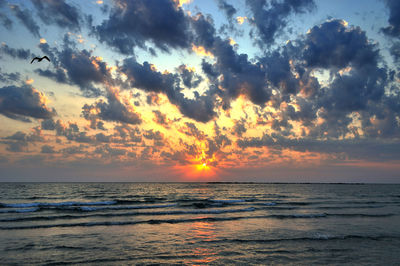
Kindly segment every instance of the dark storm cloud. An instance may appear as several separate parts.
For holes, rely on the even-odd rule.
[[[240,148],[257,147],[267,147],[280,150],[283,149],[289,149],[301,152],[314,152],[330,154],[334,153],[337,154],[344,154],[349,159],[366,159],[375,161],[386,160],[396,160],[400,159],[400,142],[365,139],[326,140],[322,141],[317,139],[303,138],[288,138],[275,134],[271,135],[265,134],[262,138],[247,138],[238,140],[237,144]]]
[[[370,43],[364,31],[363,31],[358,27],[347,27],[345,22],[341,20],[331,20],[318,26],[314,26],[307,34],[303,46],[305,48],[302,55],[308,67],[313,67],[332,68],[330,67],[342,68],[346,66],[350,63],[356,67],[360,67],[367,64],[367,65],[376,64],[378,59],[378,50],[376,45]]]
[[[372,107],[381,101],[385,93],[385,88],[388,84],[388,71],[385,67],[380,67],[379,63],[381,59],[377,45],[369,42],[365,32],[358,27],[347,27],[345,22],[340,20],[332,20],[321,24],[323,25],[313,27],[300,43],[301,49],[297,54],[301,55],[300,59],[305,62],[305,68],[312,69],[324,68],[330,71],[331,75],[331,81],[329,85],[322,87],[318,90],[313,90],[317,109],[313,108],[315,110],[320,109],[319,114],[326,121],[318,128],[314,128],[311,132],[320,136],[328,132],[328,136],[335,137],[344,136],[349,130],[348,126],[353,120],[347,116],[354,111],[378,110]],[[362,112],[362,116],[368,113],[371,117],[376,115],[370,112]],[[339,69],[347,68],[346,73],[340,73]]]
[[[74,141],[80,143],[92,143],[95,141],[95,137],[87,135],[87,132],[83,131],[80,131],[79,126],[75,123],[71,123],[65,124],[60,120],[55,121],[51,119],[47,119],[47,120],[42,121],[40,129],[45,130],[55,130],[56,134],[56,136],[64,136],[69,141]]]
[[[22,152],[27,151],[27,149],[30,143],[38,142],[39,141],[43,141],[43,138],[39,129],[35,128],[35,129],[32,133],[28,134],[24,133],[25,132],[18,131],[12,135],[5,137],[0,140],[0,143],[8,145],[9,146],[5,149],[11,152]]]
[[[163,139],[163,134],[159,131],[154,131],[151,129],[152,130],[148,130],[144,132],[143,131],[143,136],[144,138],[158,141],[162,141]]]
[[[219,74],[215,68],[214,69],[213,65],[207,62],[203,59],[202,62],[201,67],[202,65],[202,70],[207,76],[211,81],[215,81]]]
[[[217,73],[223,76],[222,81],[215,81],[213,86],[218,87],[222,86],[223,89],[218,92],[224,101],[223,105],[224,109],[229,108],[231,99],[235,99],[242,94],[247,96],[254,104],[262,105],[269,100],[270,94],[270,90],[266,85],[265,71],[259,63],[254,64],[249,61],[247,54],[238,54],[229,42],[229,40],[224,40],[215,35],[215,30],[211,19],[203,16],[202,14],[199,14],[192,19],[192,25],[196,33],[195,43],[204,47],[214,55],[216,59],[216,63],[212,65],[203,61],[202,66],[204,72],[211,78]]]
[[[2,24],[6,29],[10,30],[12,27],[13,23],[11,19],[6,15],[1,12],[0,13],[0,20]]]
[[[181,128],[183,129],[180,131],[189,136],[193,136],[194,137],[198,140],[204,140],[206,136],[205,136],[204,132],[198,129],[194,123],[189,122],[185,122],[185,128]]]
[[[65,35],[62,51],[50,47],[47,43],[39,46],[40,49],[51,57],[51,62],[55,70],[46,69],[48,70],[36,69],[35,72],[42,76],[47,77],[61,83],[64,83],[78,86],[85,97],[97,97],[104,94],[103,90],[97,86],[102,86],[105,84],[113,84],[120,81],[117,79],[113,79],[106,63],[99,57],[94,56],[91,51],[85,50],[78,50],[73,42],[69,39],[68,35]]]
[[[53,47],[53,49],[47,42],[45,43],[40,43],[38,46],[41,51],[50,58],[52,64],[54,65],[58,65],[59,63],[58,59],[56,55],[58,51],[57,50],[57,49]]]
[[[69,80],[74,84],[78,85],[81,89],[84,94],[88,96],[93,96],[95,97],[101,95],[100,89],[94,87],[92,83],[103,83],[109,77],[109,73],[106,67],[106,63],[100,60],[97,60],[89,51],[85,50],[80,51],[71,49],[72,48],[65,48],[59,55],[60,64],[67,72]]]
[[[0,48],[0,52],[1,54],[5,54],[14,58],[22,59],[23,60],[29,59],[33,56],[32,55],[29,49],[25,49],[21,48],[18,49],[10,47],[7,44],[3,43],[2,43]]]
[[[182,9],[177,7],[176,3],[170,0],[134,0],[130,1],[120,0],[116,0],[110,14],[109,18],[93,29],[99,40],[114,48],[122,54],[133,54],[135,46],[146,48],[146,42],[149,41],[162,50],[167,51],[171,48],[186,48],[190,46],[190,42],[188,32],[188,22]]]
[[[40,29],[36,22],[35,21],[32,16],[32,14],[29,10],[25,9],[23,10],[17,5],[10,5],[11,10],[12,10],[15,15],[23,24],[29,31],[31,33],[36,37],[40,38],[40,32],[39,34]]]
[[[41,76],[49,78],[54,80],[60,83],[68,83],[68,81],[67,77],[65,73],[62,69],[57,69],[54,71],[48,70],[36,69],[35,72]]]
[[[261,0],[246,0],[246,3],[249,7],[254,17],[249,21],[254,24],[257,29],[260,40],[260,45],[268,45],[274,43],[277,33],[280,33],[286,26],[288,22],[287,19],[291,14],[303,13],[312,9],[315,5],[313,0],[275,0],[271,1]]]
[[[233,133],[240,137],[244,134],[247,130],[245,122],[246,122],[245,119],[243,119],[235,121],[233,128]]]
[[[180,80],[178,74],[164,73],[155,70],[147,61],[140,65],[134,58],[129,58],[124,60],[120,70],[127,75],[131,86],[149,92],[162,93],[166,95],[171,103],[177,106],[183,115],[201,122],[207,122],[215,116],[215,112],[213,111],[214,105],[214,94],[208,90],[204,95],[200,95],[195,91],[195,99],[190,99],[185,97],[180,86]]]
[[[396,42],[391,46],[390,51],[390,52],[394,58],[395,62],[400,63],[400,42]]]
[[[96,148],[95,153],[98,154],[102,155],[103,158],[119,156],[125,155],[127,153],[126,149],[120,148],[111,147],[109,144],[106,144],[102,146]]]
[[[274,88],[279,88],[282,94],[297,94],[299,87],[299,81],[294,75],[291,69],[290,63],[291,57],[284,49],[282,52],[276,51],[267,54],[262,58],[260,60],[265,70],[265,74],[268,81],[272,84]]]
[[[233,5],[231,5],[224,0],[218,0],[218,7],[222,10],[223,10],[226,15],[228,19],[232,19],[234,15],[235,15],[237,11]]]
[[[26,122],[30,122],[29,117],[41,119],[46,119],[50,118],[55,115],[55,110],[47,107],[44,98],[43,94],[32,87],[26,85],[21,87],[13,86],[9,86],[0,88],[0,113],[10,118]]]
[[[167,128],[169,128],[169,121],[166,116],[166,115],[161,112],[157,110],[153,110],[153,114],[154,112],[155,117],[154,121],[158,124],[163,126]]]
[[[188,88],[196,88],[201,82],[203,80],[201,76],[197,75],[194,70],[191,69],[184,65],[180,65],[177,69],[180,75],[184,85]]]
[[[42,120],[41,125],[41,129],[44,130],[55,130],[56,128],[56,124],[53,119],[44,119],[46,120]]]
[[[41,153],[51,154],[55,153],[54,147],[49,145],[43,145],[41,148]]]
[[[131,108],[122,102],[117,93],[109,90],[107,94],[107,102],[103,100],[100,100],[95,103],[91,105],[84,105],[82,113],[84,118],[92,122],[92,124],[98,120],[96,119],[101,119],[107,121],[112,121],[131,124],[140,124],[142,121],[139,114],[137,113]],[[90,110],[94,110],[98,111],[94,117]]]
[[[47,24],[55,24],[62,28],[67,28],[71,30],[80,30],[80,14],[77,7],[71,5],[67,3],[63,0],[31,0],[36,8],[37,9],[37,13],[43,22]]]
[[[20,80],[20,76],[21,76],[19,72],[9,73],[3,73],[1,67],[0,70],[0,82],[7,83],[12,83]]]
[[[385,0],[386,5],[389,9],[389,16],[388,23],[389,21],[389,26],[382,28],[382,31],[386,34],[393,37],[400,37],[400,2],[396,0]]]

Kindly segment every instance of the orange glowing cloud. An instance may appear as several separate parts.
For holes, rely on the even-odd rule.
[[[178,6],[179,7],[180,7],[184,4],[189,4],[193,1],[191,0],[174,0],[174,1]]]
[[[239,25],[240,23],[240,25],[242,24],[246,21],[244,20],[247,20],[247,18],[245,15],[244,17],[238,16],[236,19]]]
[[[203,56],[207,56],[212,58],[214,57],[212,53],[211,52],[206,50],[203,46],[197,46],[193,44],[192,45],[192,50],[197,54]]]

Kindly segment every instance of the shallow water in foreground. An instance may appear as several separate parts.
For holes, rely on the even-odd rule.
[[[174,264],[204,265],[209,264],[294,264],[299,265],[322,264],[335,264],[400,265],[400,185],[342,184],[245,184],[161,183],[0,183],[0,254],[2,265],[33,265],[88,264],[97,265]]]

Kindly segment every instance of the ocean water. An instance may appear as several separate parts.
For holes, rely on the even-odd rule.
[[[341,264],[358,265],[400,265],[400,185],[354,184],[243,184],[204,183],[0,183],[0,265],[62,265],[66,264],[103,265],[146,265],[150,264],[201,265],[230,265],[235,264],[258,265],[272,264],[313,265]]]

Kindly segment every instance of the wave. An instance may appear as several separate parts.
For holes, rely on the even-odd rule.
[[[12,222],[35,221],[46,221],[50,220],[71,219],[91,218],[96,217],[114,217],[137,216],[157,216],[176,215],[199,214],[219,214],[230,213],[247,212],[251,212],[257,210],[254,208],[247,208],[243,209],[219,210],[202,210],[182,211],[178,210],[174,211],[147,212],[137,212],[115,213],[102,213],[98,214],[78,215],[61,215],[45,216],[23,217],[16,217],[0,219],[0,222]]]
[[[200,208],[224,207],[226,206],[235,205],[239,203],[250,202],[252,202],[256,200],[252,198],[250,199],[179,199],[176,201],[181,207]]]
[[[0,213],[24,213],[35,212],[39,210],[39,208],[37,207],[33,208],[21,209],[0,209]]]
[[[40,229],[60,227],[85,227],[100,226],[131,225],[147,223],[149,224],[172,223],[183,223],[187,222],[208,221],[216,221],[216,218],[197,218],[199,219],[193,218],[195,219],[172,219],[158,220],[136,221],[114,221],[92,222],[74,223],[52,224],[35,225],[21,226],[16,226],[0,227],[0,230],[12,230],[33,229]],[[221,218],[225,220],[229,218],[227,218]],[[231,221],[234,218],[230,218]]]
[[[209,217],[191,218],[185,219],[181,218],[171,219],[155,219],[140,221],[109,221],[93,222],[73,223],[51,224],[36,225],[20,226],[10,226],[0,227],[0,230],[32,229],[43,228],[63,227],[94,226],[105,226],[122,225],[149,224],[176,223],[199,222],[209,222],[230,221],[244,219],[266,219],[270,218],[281,219],[296,219],[325,218],[329,216],[343,216],[352,217],[356,216],[367,217],[387,217],[395,214],[381,214],[377,215],[365,214],[328,214],[324,213],[322,214],[301,214],[279,215],[248,216],[219,217]],[[199,210],[191,212],[184,212],[178,213],[178,211],[174,214],[207,214],[209,213],[198,211]],[[124,216],[125,214],[119,215],[117,214],[113,216]],[[164,214],[154,213],[154,215],[162,215]],[[245,211],[254,211],[249,208],[249,209]],[[98,216],[104,216],[102,215],[95,215]],[[170,214],[174,212],[169,212]]]
[[[85,206],[106,205],[112,205],[117,203],[117,201],[108,201],[88,202],[67,201],[65,202],[43,202],[23,203],[0,203],[1,208],[2,207],[9,208],[19,208],[40,207],[51,207],[70,206]]]
[[[84,206],[76,208],[73,209],[75,210],[89,212],[93,211],[108,210],[118,210],[137,209],[144,209],[163,208],[167,208],[176,206],[176,204],[165,204],[163,205],[132,205],[112,206],[96,207],[92,207]]]
[[[235,203],[239,203],[249,201],[251,200],[235,199],[226,199],[224,200],[210,200],[211,202],[220,203],[226,204]]]
[[[382,208],[386,206],[382,205],[367,205],[365,206],[319,206],[314,208],[319,209],[363,209],[378,208]]]
[[[285,242],[292,242],[301,241],[299,242],[308,241],[318,241],[341,240],[370,240],[377,241],[387,239],[400,239],[400,234],[399,236],[393,235],[379,235],[375,236],[357,235],[336,235],[338,236],[328,235],[319,234],[317,235],[308,237],[288,238],[266,239],[230,239],[224,238],[226,239],[210,240],[203,240],[200,242],[207,243],[221,243],[219,242],[226,243],[262,243]]]

